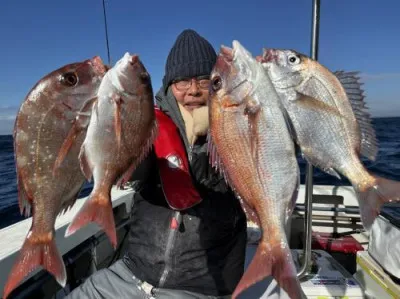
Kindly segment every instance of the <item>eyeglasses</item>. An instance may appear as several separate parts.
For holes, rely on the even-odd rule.
[[[201,77],[193,78],[186,78],[174,80],[173,83],[178,90],[181,91],[185,91],[189,89],[192,85],[194,81],[200,89],[207,90],[208,90],[210,85],[210,81],[209,76],[199,76]]]

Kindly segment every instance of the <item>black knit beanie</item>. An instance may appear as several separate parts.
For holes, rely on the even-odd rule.
[[[172,81],[181,77],[194,77],[206,75],[210,75],[211,72],[216,60],[217,55],[214,49],[210,43],[196,32],[190,29],[186,29],[178,36],[167,58],[165,69],[165,75],[163,79],[163,84],[164,92],[166,92]]]

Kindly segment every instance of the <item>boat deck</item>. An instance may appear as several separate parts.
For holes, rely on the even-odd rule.
[[[32,218],[31,217],[0,230],[0,290],[2,290],[15,259],[22,245],[28,231],[31,225]],[[58,216],[55,224],[56,236],[56,242],[60,252],[63,256],[83,242],[94,236],[99,236],[103,234],[99,227],[95,223],[90,224],[76,232],[75,234],[67,238],[64,237],[65,230],[86,199],[86,197],[78,199],[74,206],[64,214]],[[357,215],[350,215],[345,212],[339,211],[340,212],[325,211],[323,210],[314,212],[317,218],[313,222],[313,230],[324,232],[350,232],[352,236],[366,248],[368,244],[368,235],[364,233],[359,233],[356,229],[361,227],[359,222],[357,222]],[[342,207],[357,207],[358,205],[353,188],[346,186],[337,187],[333,186],[322,186],[316,185],[313,192],[317,199],[313,207],[320,207],[325,208],[329,206]],[[116,208],[121,209],[125,215],[129,215],[131,211],[133,190],[129,188],[125,190],[119,190],[113,187],[112,192],[112,198],[114,213]],[[301,234],[304,213],[301,208],[296,210],[293,214],[291,226],[291,236]],[[246,259],[247,264],[250,260],[253,253],[254,245],[260,235],[260,231],[257,227],[249,226],[248,228],[249,244]],[[271,280],[270,279],[258,285],[251,292],[252,295],[247,298],[254,298],[254,292],[258,293],[265,290],[265,288]],[[305,186],[301,185],[299,192],[297,204],[300,208],[304,202]],[[343,222],[336,222],[329,219],[332,215],[342,217]],[[37,269],[24,279],[25,281],[42,270]],[[111,248],[104,251],[110,254]],[[300,248],[295,246],[291,248]]]

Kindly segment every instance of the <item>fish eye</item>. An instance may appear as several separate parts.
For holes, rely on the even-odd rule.
[[[294,65],[299,63],[300,62],[300,58],[297,56],[293,54],[291,54],[290,56],[289,54],[288,60],[290,64]]]
[[[218,76],[212,79],[212,84],[211,84],[213,91],[218,91],[222,86],[222,81],[220,77]]]
[[[71,72],[67,73],[66,73],[61,76],[60,81],[63,84],[69,87],[71,87],[75,86],[78,82],[78,78],[76,74],[77,73]]]

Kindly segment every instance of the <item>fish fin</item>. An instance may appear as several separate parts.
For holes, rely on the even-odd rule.
[[[297,143],[298,141],[297,135],[295,129],[295,128],[289,115],[287,111],[283,106],[282,101],[279,101],[280,109],[284,118],[288,131],[293,140]]]
[[[318,158],[314,157],[312,148],[302,147],[301,148],[301,154],[302,158],[315,167],[319,168],[322,171],[339,179],[340,180],[342,179],[338,172],[331,167],[326,167]]]
[[[53,176],[55,175],[57,170],[61,165],[67,155],[77,136],[80,130],[79,129],[76,120],[69,132],[61,147],[54,164],[53,169]]]
[[[325,168],[327,169],[323,169],[323,171],[339,179],[340,180],[341,180],[341,176],[332,168]]]
[[[230,186],[233,191],[236,192],[233,183],[232,183],[228,173],[225,169],[225,168],[217,151],[217,149],[212,139],[210,132],[207,137],[208,141],[208,150],[209,158],[211,166],[215,168],[215,169],[224,179],[227,185]]]
[[[17,176],[18,199],[20,211],[20,214],[26,216],[24,217],[29,217],[31,214],[32,205],[31,207],[32,197],[28,195],[24,186],[22,178],[22,174],[17,170],[18,175]]]
[[[361,218],[364,226],[367,231],[369,231],[375,219],[379,214],[383,204],[392,202],[396,202],[400,201],[400,182],[395,181],[380,177],[375,176],[376,184],[368,189],[364,191],[357,190],[358,198],[360,209]]]
[[[246,105],[245,109],[245,113],[248,117],[249,128],[251,153],[253,158],[257,166],[258,160],[259,135],[258,127],[258,124],[260,116],[261,106],[259,102],[260,101],[254,100],[252,97],[248,96],[245,99]]]
[[[82,189],[83,185],[82,183],[82,185],[78,190],[75,195],[71,197],[67,200],[63,202],[61,207],[60,210],[59,214],[63,214],[67,212],[75,203],[78,196]]]
[[[31,230],[30,230],[27,236],[16,260],[14,264],[4,288],[3,294],[3,298],[6,298],[18,285],[27,275],[40,266],[41,266],[53,275],[58,283],[63,287],[66,285],[67,276],[64,263],[56,245],[53,233],[43,234],[38,234]]]
[[[82,144],[78,158],[79,158],[80,163],[80,167],[82,172],[87,180],[88,181],[90,182],[92,177],[92,168],[89,163],[86,155],[85,148],[85,144]]]
[[[240,195],[235,192],[236,197],[238,198],[242,208],[246,216],[247,220],[248,221],[256,225],[260,228],[261,227],[259,218],[258,217],[254,209],[248,204],[244,201]]]
[[[286,210],[285,221],[286,229],[290,229],[288,227],[288,223],[290,220],[293,212],[296,206],[296,203],[297,201],[300,188],[300,173],[298,172],[296,183],[294,186],[294,187],[291,199],[289,204]]]
[[[153,126],[149,137],[143,146],[140,150],[141,154],[138,159],[138,164],[144,160],[147,156],[151,150],[153,146],[154,142],[158,135],[159,130],[157,120],[154,120]]]
[[[83,105],[81,109],[78,113],[72,126],[60,149],[54,164],[53,169],[53,176],[56,172],[61,165],[75,141],[81,131],[86,129],[89,125],[91,114],[90,112],[94,103],[98,100],[96,97],[86,101]]]
[[[257,122],[259,121],[259,111],[255,112],[257,113],[249,113],[248,116],[250,139],[250,148],[251,154],[254,160],[256,165],[258,164],[258,157],[259,137],[258,126]]]
[[[272,247],[265,242],[260,242],[258,246],[255,254],[251,262],[236,288],[232,296],[232,299],[236,299],[238,295],[251,286],[268,276],[272,275],[282,289],[293,299],[302,299],[302,292],[299,281],[297,278],[297,274],[290,249],[288,245],[282,247],[280,242]]]
[[[301,107],[306,109],[320,111],[324,111],[330,113],[339,117],[344,117],[336,107],[331,106],[326,103],[311,96],[298,92],[297,93],[297,99],[294,103],[301,106]]]
[[[338,71],[334,73],[344,88],[359,126],[361,135],[361,146],[360,153],[371,161],[375,161],[378,151],[378,143],[375,132],[372,125],[371,118],[370,114],[368,112],[368,108],[365,101],[364,90],[361,89],[362,84],[358,75],[358,72],[350,72]]]
[[[211,133],[209,132],[207,136],[208,144],[208,148],[209,162],[213,168],[223,176],[226,182],[228,182],[228,179],[227,174],[224,170],[224,168],[216,147],[212,139]]]
[[[115,227],[115,223],[111,201],[110,195],[106,192],[98,191],[93,191],[89,198],[75,216],[69,225],[64,236],[67,237],[73,234],[81,228],[85,226],[91,222],[97,223],[102,230],[104,230],[110,241],[113,247],[116,248],[117,242],[116,232]],[[103,190],[107,190],[104,187]]]
[[[119,189],[122,189],[122,186],[126,184],[130,179],[137,166],[140,162],[136,161],[134,161],[130,166],[122,175],[119,179],[117,179],[116,187]]]
[[[154,121],[154,125],[152,129],[151,130],[150,136],[141,149],[139,149],[140,155],[137,160],[133,162],[130,166],[117,181],[116,186],[116,187],[120,189],[121,187],[131,179],[133,173],[138,165],[146,158],[150,151],[153,145],[153,143],[157,136],[158,132],[158,125],[156,121]]]
[[[121,106],[123,102],[123,100],[120,96],[116,95],[113,97],[114,105],[115,103],[114,118],[114,127],[117,145],[118,150],[120,149],[121,143],[121,129],[122,131],[121,122]]]
[[[242,209],[246,216],[247,220],[259,226],[260,228],[260,222],[257,215],[253,209],[253,208],[248,205],[237,192],[234,186],[231,182],[228,174],[225,170],[221,160],[219,156],[215,145],[212,140],[211,133],[210,135],[210,131],[207,136],[208,144],[208,152],[211,166],[215,168],[223,177],[226,183],[230,186],[234,193],[237,198],[238,198],[241,205]]]

